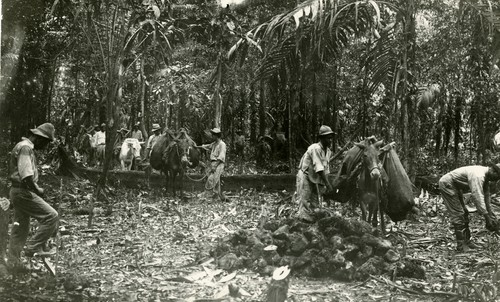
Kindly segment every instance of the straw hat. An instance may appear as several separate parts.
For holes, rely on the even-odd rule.
[[[54,133],[55,133],[55,129],[52,123],[45,123],[35,128],[37,129],[30,129],[30,131],[34,134],[48,139],[52,142],[55,138]]]
[[[152,131],[156,131],[161,130],[161,128],[159,124],[153,124],[152,127]]]

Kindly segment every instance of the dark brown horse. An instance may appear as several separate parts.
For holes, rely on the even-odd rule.
[[[354,148],[358,148],[362,151],[361,162],[361,169],[357,184],[359,191],[360,204],[363,220],[371,222],[372,226],[377,227],[378,223],[377,215],[380,213],[380,218],[382,231],[385,231],[384,209],[380,207],[380,198],[382,191],[382,184],[384,173],[379,157],[380,151],[380,147],[384,141],[378,141],[372,136],[359,143],[356,143]],[[368,217],[366,216],[367,208],[368,206]]]
[[[183,130],[178,133],[168,132],[165,134],[161,135],[151,151],[150,163],[152,168],[163,172],[166,177],[166,190],[170,185],[172,188],[173,196],[176,196],[177,178],[180,179],[179,187],[181,198],[183,198],[183,178],[187,167],[193,168],[197,166],[199,162],[199,151],[195,148],[195,144]]]

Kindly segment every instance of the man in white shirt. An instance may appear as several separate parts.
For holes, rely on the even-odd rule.
[[[321,201],[321,196],[327,192],[331,192],[333,188],[327,177],[329,173],[329,166],[331,155],[330,145],[331,145],[334,133],[330,127],[322,125],[319,131],[319,142],[309,146],[301,159],[296,179],[296,194],[299,205],[299,209],[298,216],[303,219],[309,221],[313,220],[311,215],[314,209],[318,206]]]
[[[225,164],[226,152],[226,144],[222,141],[221,136],[221,130],[218,128],[214,128],[210,131],[214,141],[210,144],[206,144],[196,147],[202,148],[210,152],[210,173],[204,188],[208,191],[212,191],[213,195],[213,198],[219,198],[223,201],[225,201],[225,197],[222,193],[221,188],[220,177],[223,172]]]
[[[151,151],[156,143],[160,137],[161,132],[161,128],[159,124],[153,124],[152,128],[153,134],[149,137],[146,145],[146,149],[145,160],[149,159]]]
[[[492,165],[488,167],[484,166],[467,166],[458,168],[444,175],[439,181],[439,189],[451,223],[454,229],[457,243],[457,252],[466,252],[479,247],[471,241],[471,235],[469,225],[468,211],[464,202],[462,192],[464,190],[470,190],[471,194],[471,198],[474,202],[478,213],[484,217],[487,230],[498,232],[500,227],[496,217],[491,208],[490,199],[490,183],[500,180],[500,165]]]
[[[100,131],[97,131],[94,136],[94,138],[96,146],[96,156],[97,166],[101,165],[104,161],[105,153],[106,135],[105,130],[106,132],[106,124],[102,123],[100,127]]]

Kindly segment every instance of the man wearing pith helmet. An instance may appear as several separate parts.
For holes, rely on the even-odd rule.
[[[330,126],[322,125],[319,130],[319,142],[310,145],[302,157],[300,162],[296,180],[296,197],[299,204],[299,210],[298,214],[299,218],[309,221],[313,220],[311,215],[316,207],[318,207],[322,195],[333,190],[332,186],[328,179],[330,159],[332,157],[330,148],[334,134]]]
[[[38,185],[38,178],[37,163],[34,150],[43,150],[54,138],[55,129],[53,125],[49,123],[45,123],[32,130],[31,128],[29,137],[23,137],[21,141],[14,147],[11,153],[10,162],[11,173],[10,176],[11,186],[10,193],[10,199],[13,205],[15,213],[15,222],[11,234],[9,246],[8,261],[11,268],[15,268],[20,266],[20,254],[25,244],[24,255],[30,257],[36,254],[41,255],[53,254],[54,250],[47,250],[45,244],[57,228],[58,218],[58,212],[43,199],[44,193],[44,189]],[[37,219],[39,224],[36,232],[26,244],[29,231],[30,217]]]

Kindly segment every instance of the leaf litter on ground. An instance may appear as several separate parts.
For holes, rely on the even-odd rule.
[[[87,216],[73,215],[70,210],[76,207],[87,207],[90,191],[88,182],[64,180],[70,189],[66,192],[53,191],[53,200],[58,196],[66,196],[60,201],[62,218],[65,233],[61,233],[57,281],[54,287],[39,282],[48,274],[38,263],[32,274],[14,282],[7,282],[0,291],[0,300],[42,296],[56,297],[62,301],[78,297],[97,300],[149,301],[184,301],[209,297],[222,298],[227,297],[229,284],[248,294],[240,297],[240,301],[260,301],[269,281],[269,276],[262,276],[252,271],[244,269],[231,272],[222,271],[208,252],[218,243],[236,230],[258,228],[263,218],[273,219],[279,207],[283,205],[284,192],[270,193],[247,190],[230,193],[235,197],[228,203],[216,202],[194,196],[186,203],[178,202],[158,191],[146,193],[136,190],[117,188],[110,198],[113,208],[111,215],[105,216],[103,211],[95,216],[92,228],[87,227]],[[465,298],[475,297],[473,293],[480,290],[485,291],[484,284],[498,285],[492,267],[496,270],[500,246],[496,237],[483,231],[483,220],[476,215],[470,214],[473,237],[484,246],[481,250],[463,256],[455,254],[453,236],[444,213],[444,207],[436,196],[424,197],[419,207],[424,207],[420,217],[395,225],[395,232],[406,245],[406,257],[423,264],[427,278],[423,280],[402,277],[386,276],[382,279],[350,283],[335,282],[327,279],[311,279],[291,276],[289,295],[291,301],[379,301],[391,297],[408,301],[436,301],[437,297],[460,293]],[[293,210],[295,204],[285,203]],[[105,208],[104,203],[95,206]],[[74,278],[75,270],[80,278]]]

